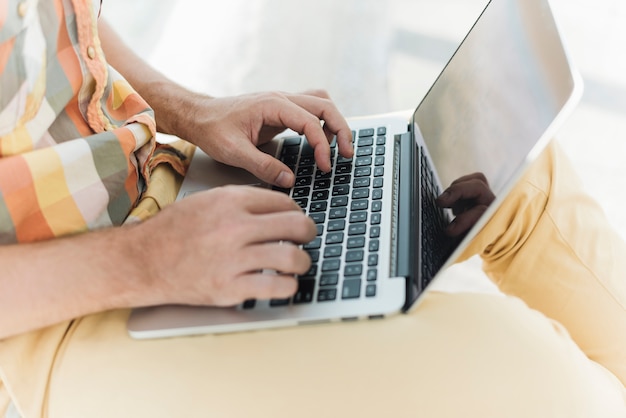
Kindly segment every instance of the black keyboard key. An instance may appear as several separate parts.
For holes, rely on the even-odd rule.
[[[311,185],[312,181],[311,177],[307,177],[309,176],[305,177],[300,177],[296,178],[295,182],[294,187],[302,187],[309,186]]]
[[[374,188],[382,188],[384,184],[384,179],[381,177],[376,177],[378,178],[374,178],[373,185]]]
[[[302,167],[299,167],[296,173],[296,177],[312,176],[314,171],[314,167],[310,166],[306,166]]]
[[[385,153],[385,147],[383,146],[377,146],[375,150],[375,155],[378,156],[383,156]]]
[[[343,284],[342,293],[342,299],[352,299],[360,297],[361,285],[361,279],[354,279],[352,280],[345,280]]]
[[[299,145],[301,142],[302,138],[300,136],[296,136],[294,137],[289,137],[284,139],[283,142],[283,147],[285,147],[293,145]]]
[[[355,166],[358,167],[371,166],[372,162],[372,157],[358,157],[355,162]]]
[[[370,156],[372,155],[374,151],[372,147],[358,147],[356,153],[357,160],[358,162],[358,157],[363,157]]]
[[[350,190],[350,186],[348,185],[338,185],[333,187],[332,191],[332,195],[335,196],[345,195],[349,194]]]
[[[347,206],[348,202],[348,196],[343,195],[345,196],[341,196],[333,197],[331,200],[331,206],[332,208],[343,207]]]
[[[363,268],[363,267],[360,263],[358,264],[349,264],[345,266],[344,271],[344,275],[347,276],[361,276]]]
[[[369,190],[368,188],[360,188],[352,191],[352,199],[366,199],[370,196]]]
[[[384,167],[375,167],[374,170],[374,177],[380,177],[384,176]]]
[[[376,156],[374,160],[374,165],[377,166],[383,166],[385,162],[385,160],[384,156]]]
[[[348,234],[349,236],[360,235],[364,235],[366,232],[366,228],[367,228],[366,224],[362,223],[359,223],[355,224],[351,224],[348,229]]]
[[[297,163],[298,157],[297,155],[285,155],[281,157],[281,161],[287,165],[291,167],[295,167],[296,163]]]
[[[353,185],[354,188],[366,188],[370,186],[370,178],[366,177],[363,177],[359,178],[355,178]]]
[[[303,209],[306,209],[308,205],[308,198],[297,198],[293,200]]]
[[[316,180],[325,179],[330,179],[332,176],[332,172],[325,172],[318,170],[315,174],[315,178]]]
[[[335,231],[343,231],[345,228],[346,223],[344,219],[335,219],[337,220],[333,220],[329,221],[328,226],[328,231],[334,232]]]
[[[375,252],[379,250],[379,241],[375,239],[369,242],[368,250],[371,252]]]
[[[352,162],[352,158],[348,158],[340,155],[337,159],[337,164],[351,163]]]
[[[301,155],[306,156],[314,155],[314,148],[306,141],[305,141],[302,146],[302,150]]]
[[[376,296],[376,285],[374,284],[368,284],[366,287],[366,297],[372,297]]]
[[[347,248],[350,249],[359,248],[363,248],[365,245],[365,237],[361,236],[358,236],[354,237],[349,237],[347,243]]]
[[[341,219],[346,217],[347,215],[347,208],[345,207],[340,207],[338,208],[334,208],[330,210],[329,214],[329,218],[332,219]],[[332,203],[331,206],[333,206]]]
[[[295,188],[291,197],[295,199],[298,198],[308,197],[310,190],[310,188],[308,187],[301,187],[299,188]]]
[[[371,146],[373,145],[374,141],[373,137],[365,137],[358,140],[358,147],[362,147]]]
[[[371,176],[371,167],[367,166],[369,167],[359,167],[355,169],[355,177],[367,177]]]
[[[378,265],[378,254],[370,254],[368,257],[368,266],[370,267],[374,267]]]
[[[373,136],[375,132],[374,128],[369,128],[367,129],[360,129],[358,133],[359,138]]]
[[[325,222],[326,214],[322,212],[323,213],[318,213],[312,213],[308,215],[313,219],[313,221],[317,224],[321,224]]]
[[[339,279],[339,275],[336,273],[325,273],[321,275],[319,284],[321,285],[319,286],[332,286],[337,285]]]
[[[378,226],[372,226],[370,230],[370,238],[379,238],[380,236],[380,227]]]
[[[299,163],[299,165],[304,167],[305,166],[311,166],[315,164],[315,158],[313,155],[305,156],[304,155],[300,158]]]
[[[316,224],[317,232],[317,236],[321,236],[323,234],[324,230],[324,225],[322,224]]]
[[[367,210],[369,206],[369,201],[366,199],[360,199],[362,200],[358,200],[352,201],[351,206],[351,211]]]
[[[338,164],[335,169],[335,175],[348,174],[350,174],[352,171],[352,164],[348,163],[346,164]]]
[[[242,308],[245,309],[252,309],[254,308],[256,304],[256,300],[254,299],[249,299],[245,301],[244,301],[242,305]]]
[[[305,250],[314,249],[319,249],[321,246],[322,241],[321,238],[315,238],[315,239],[308,243],[303,246]]]
[[[309,212],[313,213],[318,212],[323,212],[327,210],[328,203],[325,201],[321,202],[311,202],[311,204],[309,208]]]
[[[385,145],[386,143],[386,136],[378,136],[376,139],[376,145]]]
[[[332,232],[334,233],[329,233],[326,237],[326,244],[330,245],[343,243],[344,236],[344,232]]]
[[[288,195],[290,193],[290,189],[282,188],[275,186],[271,188],[273,189],[272,190],[280,192]]]
[[[383,127],[378,127],[376,132],[378,136],[385,135],[386,135],[386,127],[382,126]]]
[[[318,295],[317,300],[320,302],[328,301],[332,301],[336,299],[337,294],[337,290],[335,289],[321,289],[318,291]]]
[[[312,201],[316,201],[327,200],[329,196],[329,191],[327,190],[319,190],[313,192],[311,197]]]
[[[285,298],[287,299],[274,299],[270,300],[270,307],[277,307],[288,306],[290,301],[290,298]]]
[[[322,266],[322,272],[326,273],[327,272],[338,271],[340,268],[341,260],[339,259],[328,259],[323,261]]]
[[[343,247],[340,245],[333,245],[325,247],[324,253],[324,257],[327,258],[332,258],[339,257],[341,256]]]
[[[377,279],[377,270],[375,269],[369,269],[367,272],[367,281],[376,281]]]
[[[351,180],[351,175],[349,174],[342,174],[344,175],[339,175],[334,178],[334,184],[337,185],[345,184],[349,184]]]
[[[349,222],[352,223],[356,223],[365,222],[367,221],[367,217],[368,215],[366,211],[359,211],[350,214]]]
[[[371,225],[379,225],[381,222],[381,214],[379,213],[373,213],[371,217],[371,222],[370,220]]]
[[[296,293],[293,297],[293,303],[296,304],[309,303],[313,301],[313,298],[315,286],[315,279],[300,279],[298,282],[298,289]]]
[[[374,189],[372,193],[372,199],[375,200],[381,200],[383,196],[383,190],[381,189]]]
[[[318,269],[318,268],[317,264],[312,264],[307,272],[303,275],[301,276],[309,276],[313,277],[316,276]]]
[[[309,255],[311,259],[312,263],[316,263],[319,261],[320,255],[320,251],[318,250],[308,250],[307,252]]]
[[[347,263],[361,261],[363,261],[364,257],[364,251],[362,250],[351,250],[346,253],[346,257],[345,259]]]
[[[376,201],[372,202],[372,212],[380,212],[382,209],[382,201],[378,200],[380,201]]]
[[[331,184],[331,180],[329,179],[323,179],[321,180],[316,180],[313,185],[313,190],[326,190],[330,189]]]
[[[284,156],[292,155],[296,155],[298,154],[300,149],[299,145],[291,145],[289,146],[283,147],[281,155]]]

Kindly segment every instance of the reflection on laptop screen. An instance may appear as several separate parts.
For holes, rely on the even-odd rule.
[[[568,61],[554,26],[545,22],[553,20],[551,13],[545,2],[518,0],[499,0],[486,8],[478,24],[472,30],[415,112],[414,119],[420,129],[444,187],[461,176],[476,172],[485,174],[494,192],[499,194],[507,180],[515,173],[535,146],[538,138],[543,136],[571,96],[575,80],[564,76],[570,74]]]

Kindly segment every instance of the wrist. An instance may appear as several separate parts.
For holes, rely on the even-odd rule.
[[[138,91],[154,111],[157,125],[158,132],[177,136],[183,139],[193,141],[193,136],[192,127],[198,125],[198,119],[202,117],[200,113],[207,101],[212,100],[211,96],[198,93],[189,90],[168,80],[159,80],[147,84],[141,87]]]

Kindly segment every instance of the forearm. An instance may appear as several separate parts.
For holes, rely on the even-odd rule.
[[[107,230],[30,244],[0,246],[0,263],[3,267],[0,279],[0,339],[92,313],[117,308],[142,305],[147,292],[141,292],[147,287],[138,250],[131,240],[132,226]]]
[[[108,63],[124,76],[133,87],[149,104],[155,112],[159,132],[176,135],[189,140],[190,135],[186,135],[186,127],[190,126],[194,118],[194,110],[198,101],[206,100],[208,96],[192,92],[169,79],[153,68],[130,49],[104,19],[99,19],[99,32],[101,41]]]

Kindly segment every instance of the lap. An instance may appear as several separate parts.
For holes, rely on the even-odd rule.
[[[256,415],[343,416],[467,416],[475,413],[484,416],[541,416],[560,407],[566,416],[608,416],[624,406],[624,388],[615,377],[587,359],[560,326],[515,298],[488,294],[450,294],[430,292],[414,312],[382,320],[307,326],[266,331],[140,341],[129,339],[125,327],[128,311],[118,311],[86,317],[73,325],[58,354],[48,392],[49,417],[100,416],[247,416]]]

